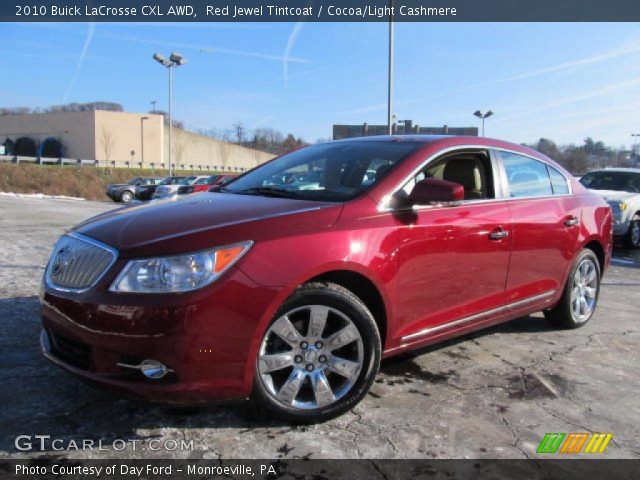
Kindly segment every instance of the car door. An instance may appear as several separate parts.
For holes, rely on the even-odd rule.
[[[512,252],[506,290],[506,300],[508,305],[542,301],[553,296],[562,286],[562,281],[574,255],[578,238],[581,215],[577,199],[571,194],[569,181],[557,169],[542,160],[517,153],[498,150],[497,154],[504,181],[503,189],[508,197],[507,201],[513,221],[512,232]]]
[[[509,209],[502,195],[494,160],[489,151],[468,149],[449,153],[431,163],[405,187],[405,191],[426,175],[462,184],[465,188],[465,200],[456,205],[428,206],[417,208],[405,216],[397,216],[399,227],[399,278],[398,309],[401,340],[405,342],[416,340],[460,325],[487,317],[503,309],[505,302],[505,289],[511,246],[511,218]]]

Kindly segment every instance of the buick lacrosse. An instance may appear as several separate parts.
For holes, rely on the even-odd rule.
[[[559,328],[577,328],[589,322],[597,306],[601,277],[609,263],[612,245],[612,212],[606,201],[589,191],[552,160],[529,148],[487,138],[416,135],[360,138],[315,145],[284,155],[241,175],[216,192],[120,208],[81,223],[59,239],[46,268],[41,296],[43,328],[40,347],[50,361],[91,383],[160,402],[194,404],[251,398],[262,412],[294,422],[320,422],[347,411],[361,400],[374,381],[381,359],[538,311]]]

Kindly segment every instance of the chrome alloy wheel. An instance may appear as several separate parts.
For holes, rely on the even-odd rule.
[[[598,282],[597,268],[592,259],[586,257],[579,265],[574,274],[573,279],[573,286],[571,292],[571,309],[576,321],[580,322],[587,321],[595,308]]]
[[[258,372],[262,382],[273,399],[286,406],[301,409],[315,409],[328,406],[344,397],[354,385],[361,371],[364,357],[362,337],[354,322],[337,309],[322,305],[310,305],[293,309],[278,318],[267,331],[261,344],[258,357]]]

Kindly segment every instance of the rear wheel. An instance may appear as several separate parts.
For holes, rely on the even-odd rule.
[[[546,318],[557,326],[564,328],[578,328],[586,324],[594,314],[598,300],[600,285],[600,271],[599,262],[593,251],[589,249],[583,249],[576,258],[573,265],[562,296],[558,304],[553,308],[544,312]]]
[[[126,190],[121,194],[120,198],[121,202],[125,203],[129,203],[133,200],[133,196],[132,192]]]
[[[253,399],[261,409],[272,416],[299,423],[310,423],[324,421],[344,413],[358,403],[368,391],[378,370],[381,352],[381,344],[378,329],[373,316],[362,301],[345,288],[331,283],[311,283],[303,286],[282,305],[263,337],[257,357]]]
[[[630,248],[640,248],[640,217],[637,213],[631,221],[625,240],[626,246]]]

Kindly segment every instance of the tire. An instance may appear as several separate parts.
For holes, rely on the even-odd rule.
[[[640,248],[640,215],[636,214],[632,219],[629,226],[629,229],[625,237],[625,246],[629,248]]]
[[[600,267],[598,259],[593,251],[589,249],[582,249],[575,259],[565,286],[562,297],[556,306],[544,312],[546,318],[553,324],[561,328],[574,329],[586,325],[593,315],[596,309],[600,290]]]
[[[123,203],[129,203],[133,200],[134,196],[130,191],[126,190],[120,195],[120,201]]]
[[[348,290],[338,284],[314,282],[302,286],[281,306],[267,330],[263,335],[256,360],[252,400],[261,413],[289,422],[306,424],[326,421],[342,414],[355,406],[368,392],[378,371],[381,357],[381,343],[379,331],[373,315],[361,300]]]

